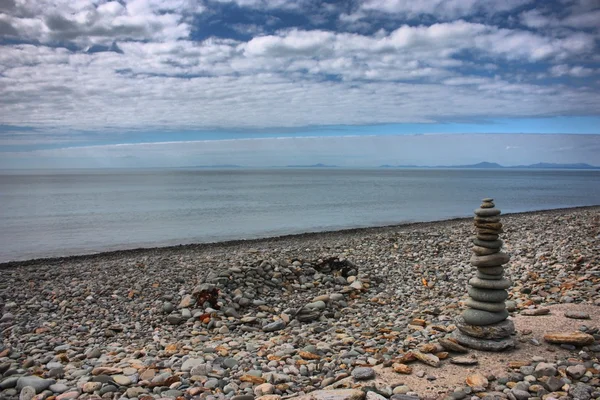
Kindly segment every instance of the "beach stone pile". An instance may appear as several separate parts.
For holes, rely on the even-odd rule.
[[[458,342],[468,347],[481,350],[500,351],[515,347],[515,343],[511,336],[515,331],[513,322],[507,319],[509,315],[505,302],[508,297],[507,290],[513,283],[504,277],[504,266],[510,259],[510,255],[501,251],[504,242],[498,238],[503,231],[499,216],[502,212],[496,208],[492,198],[484,198],[479,209],[475,210],[475,219],[474,223],[477,233],[473,241],[473,254],[470,261],[471,265],[477,268],[476,276],[470,279],[468,292],[469,298],[466,303],[468,308],[456,320],[457,329],[454,335]]]

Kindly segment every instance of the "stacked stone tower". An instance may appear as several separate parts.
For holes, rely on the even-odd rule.
[[[509,261],[510,257],[507,253],[501,252],[503,242],[498,238],[503,231],[499,216],[502,212],[494,206],[493,199],[486,198],[475,212],[475,219],[474,223],[477,233],[473,241],[473,254],[470,261],[473,266],[477,268],[476,277],[469,280],[468,299],[466,303],[468,307],[456,321],[457,329],[454,334],[458,342],[468,347],[483,350],[498,351],[514,347],[515,343],[511,336],[514,332],[514,325],[512,321],[507,319],[509,314],[506,309],[505,301],[508,297],[507,290],[513,282],[503,277],[504,271],[503,265]]]

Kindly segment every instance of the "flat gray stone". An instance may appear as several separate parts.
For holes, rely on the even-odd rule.
[[[492,351],[497,352],[507,350],[515,347],[516,344],[514,339],[510,337],[499,339],[485,339],[477,338],[465,335],[459,330],[455,330],[453,333],[453,337],[462,345],[469,348],[478,350],[487,351]]]
[[[472,337],[486,339],[501,339],[509,336],[515,332],[514,324],[512,320],[508,319],[498,323],[485,326],[478,326],[467,324],[462,316],[458,316],[455,320],[455,323],[458,329],[465,334]]]
[[[476,288],[483,289],[491,289],[498,290],[505,289],[509,288],[513,283],[509,280],[504,278],[497,280],[489,280],[481,279],[476,277],[470,279],[469,282],[470,285]]]
[[[491,241],[485,241],[475,238],[474,237],[473,242],[476,246],[487,248],[490,249],[500,249],[503,245],[503,241],[498,239],[499,240]]]
[[[498,276],[502,276],[504,272],[504,267],[500,266],[497,266],[493,267],[477,267],[477,271],[483,274],[488,275]]]
[[[372,368],[368,367],[358,367],[353,370],[352,371],[352,377],[356,380],[366,380],[373,379],[375,376],[375,372]]]
[[[285,328],[286,327],[286,323],[282,320],[278,320],[264,326],[262,329],[265,332],[273,332],[281,330]]]
[[[473,299],[479,301],[494,303],[498,303],[502,302],[508,298],[508,291],[504,290],[481,289],[473,287],[468,287],[468,295]]]
[[[476,277],[480,279],[491,280],[499,280],[503,278],[503,274],[498,275],[494,275],[488,274],[481,272],[478,270],[476,274]]]
[[[480,256],[477,255],[473,255],[470,260],[471,265],[478,267],[493,267],[502,265],[507,263],[510,259],[510,255],[506,253],[502,252],[498,252],[493,254]],[[492,241],[488,241],[491,243],[498,242],[502,242],[499,240]]]
[[[498,239],[500,235],[496,234],[482,233],[477,233],[476,238],[481,240],[488,241],[493,241]]]
[[[492,249],[475,245],[472,248],[473,253],[479,256],[487,255],[497,253],[500,251],[500,248],[496,248]]]
[[[492,312],[500,312],[506,309],[505,302],[498,303],[494,303],[482,302],[471,299],[468,299],[465,304],[468,307],[481,310]]]
[[[45,390],[51,385],[55,383],[55,380],[49,379],[45,379],[35,376],[25,376],[18,379],[16,387],[19,392],[26,386],[30,386],[36,390],[36,393],[40,393]]]
[[[497,216],[501,214],[501,210],[496,208],[479,208],[474,210],[475,215],[476,215],[480,217],[490,217]]]
[[[590,317],[589,313],[580,311],[566,311],[564,314],[565,317],[573,319],[590,319]]]
[[[499,312],[492,312],[471,308],[470,308],[461,313],[466,323],[471,325],[482,326],[494,324],[502,321],[506,319],[509,315],[508,311],[504,310]]]

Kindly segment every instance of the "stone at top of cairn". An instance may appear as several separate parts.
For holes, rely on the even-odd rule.
[[[514,331],[514,324],[507,319],[508,315],[504,302],[508,297],[507,290],[513,283],[503,276],[504,270],[503,266],[511,259],[508,254],[501,252],[503,243],[498,236],[503,233],[500,217],[501,211],[496,209],[492,198],[484,198],[479,209],[475,210],[474,224],[476,229],[476,236],[473,240],[473,254],[470,260],[472,266],[477,268],[477,276],[469,280],[468,299],[466,303],[467,308],[456,321],[458,329],[454,334],[456,339],[465,346],[477,349],[498,351],[514,347],[514,341],[510,336]]]

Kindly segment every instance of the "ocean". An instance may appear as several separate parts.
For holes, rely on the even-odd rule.
[[[494,197],[497,207],[506,213],[600,204],[600,170],[514,170],[289,168],[280,169],[130,169],[27,171],[0,171],[0,262],[93,253],[114,250],[277,236],[287,234],[438,220],[470,216],[483,197]]]

